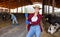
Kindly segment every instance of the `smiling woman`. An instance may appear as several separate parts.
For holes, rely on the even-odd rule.
[[[39,10],[41,9],[39,5],[36,5],[32,8],[34,8],[34,13],[33,14],[29,14],[28,18],[29,24],[27,25],[31,27],[29,28],[28,26],[29,31],[28,29],[28,33],[26,37],[33,37],[34,34],[36,37],[40,37],[41,32],[42,30],[41,31],[41,26],[40,21],[41,23],[42,16],[43,15],[39,14]]]

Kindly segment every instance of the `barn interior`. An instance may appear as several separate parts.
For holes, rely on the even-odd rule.
[[[24,14],[27,13],[29,14],[33,12],[34,11],[33,7],[34,5],[38,5],[43,9],[40,10],[40,14],[42,14],[44,16],[48,14],[57,14],[55,15],[60,16],[60,0],[0,0],[0,37],[26,37],[27,31],[25,24],[25,18]],[[52,35],[48,33],[47,34],[47,30],[49,26],[48,24],[50,24],[45,22],[45,18],[43,16],[42,22],[43,28],[44,26],[44,31],[42,32],[41,37],[60,37],[59,33],[60,35],[60,30],[56,32],[56,33]],[[13,13],[16,17],[18,21],[19,25],[20,26],[16,26],[16,24],[13,29],[11,23],[12,23],[10,17],[9,13]],[[21,30],[21,28],[22,28],[22,29]]]

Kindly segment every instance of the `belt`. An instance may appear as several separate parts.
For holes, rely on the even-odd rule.
[[[35,25],[30,25],[33,26],[37,26]],[[38,23],[37,25],[39,25]]]

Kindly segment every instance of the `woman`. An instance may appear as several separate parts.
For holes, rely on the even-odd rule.
[[[41,31],[41,25],[39,25],[42,18],[42,15],[39,14],[39,10],[41,9],[39,5],[35,5],[35,7],[33,7],[35,10],[34,14],[29,14],[28,18],[29,24],[28,29],[29,28],[29,29],[28,33],[26,37],[33,37],[34,33],[36,36],[36,37],[40,37]],[[30,29],[29,27],[29,26],[30,26]]]

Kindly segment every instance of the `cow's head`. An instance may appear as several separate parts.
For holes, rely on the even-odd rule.
[[[56,31],[56,26],[53,26],[52,23],[48,29],[48,31],[51,35],[52,34]]]
[[[56,23],[53,25],[52,23],[48,29],[48,32],[51,34],[55,33],[59,27],[60,27],[58,23]]]
[[[47,14],[49,15],[45,15],[45,21],[47,21],[51,19],[51,14]]]

